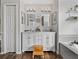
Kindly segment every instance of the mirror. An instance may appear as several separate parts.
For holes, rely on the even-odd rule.
[[[28,15],[25,17],[27,17],[26,20],[27,20],[26,25],[27,23],[26,28],[27,26],[26,30],[34,31],[38,31],[36,30],[39,29],[39,31],[47,32],[54,31],[52,29],[52,25],[55,25],[57,21],[56,20],[56,15],[57,17],[56,12],[54,13],[41,13],[43,12],[39,13],[33,12],[35,13],[30,12],[26,14]]]

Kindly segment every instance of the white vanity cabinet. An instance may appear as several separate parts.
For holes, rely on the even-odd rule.
[[[33,50],[32,46],[35,45],[43,45],[44,52],[45,51],[55,51],[55,32],[24,32],[23,35],[22,43],[23,47],[22,46],[22,51],[32,51]]]

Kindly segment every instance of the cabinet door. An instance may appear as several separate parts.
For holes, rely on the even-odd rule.
[[[44,51],[55,51],[55,33],[51,32],[43,32],[43,36],[42,34],[43,38],[43,41]]]
[[[49,50],[54,51],[55,51],[55,33],[53,32],[49,32],[49,43],[50,47]]]
[[[33,33],[29,32],[31,33],[24,33],[23,36],[23,51],[32,51],[33,39]]]
[[[42,32],[37,32],[38,42],[39,45],[42,45]]]
[[[50,48],[49,42],[50,44],[49,40],[49,36],[47,32],[44,32],[43,35],[43,40],[44,50],[47,51],[48,51],[49,46]]]
[[[23,47],[22,45],[22,51],[25,51],[26,49],[26,52],[29,44],[28,38],[28,34],[24,33],[23,34],[23,39],[22,43]]]

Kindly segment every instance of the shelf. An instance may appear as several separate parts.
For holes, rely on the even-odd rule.
[[[69,16],[69,18],[76,19],[77,19],[78,15],[78,5],[75,5],[75,6],[71,8],[66,12]]]
[[[71,12],[67,12],[67,14],[70,16],[65,20],[77,20],[78,18],[78,12],[76,11],[69,11]]]
[[[74,16],[71,16],[66,19],[67,20],[72,20],[70,21],[74,20],[78,20],[78,17]]]
[[[78,12],[70,12],[70,16],[77,17],[78,17]]]
[[[76,11],[71,11],[66,13],[70,16],[76,17],[77,15],[78,17],[78,12]]]

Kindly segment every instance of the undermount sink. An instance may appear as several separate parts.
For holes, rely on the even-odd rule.
[[[78,44],[73,44],[74,47],[78,49]]]

